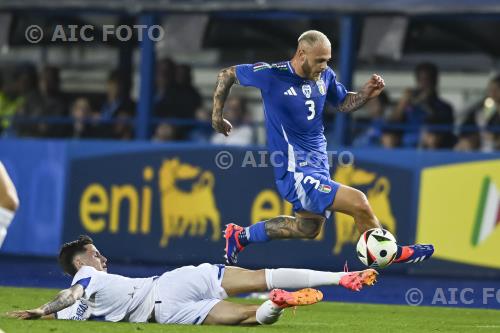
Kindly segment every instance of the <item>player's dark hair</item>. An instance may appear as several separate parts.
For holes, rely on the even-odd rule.
[[[76,274],[77,270],[73,263],[73,260],[75,256],[86,251],[85,247],[86,245],[93,244],[93,240],[89,236],[85,235],[80,235],[77,240],[65,243],[61,248],[59,255],[58,261],[63,271],[68,274],[72,276]]]

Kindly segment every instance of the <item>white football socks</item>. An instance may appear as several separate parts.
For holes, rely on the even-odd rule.
[[[256,314],[256,319],[259,324],[264,325],[269,325],[275,323],[279,319],[282,314],[284,310],[276,305],[271,300],[267,300],[257,309]]]
[[[338,285],[342,277],[348,273],[341,272],[328,272],[303,269],[280,268],[278,269],[265,269],[266,283],[269,290],[276,288],[285,289],[294,289],[320,286],[327,285]]]
[[[7,233],[7,229],[11,223],[14,217],[14,212],[13,212],[2,207],[0,207],[0,248],[1,248],[5,239]]]

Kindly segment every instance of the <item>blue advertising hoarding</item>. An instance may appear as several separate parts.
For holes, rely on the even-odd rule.
[[[222,262],[224,242],[221,232],[225,224],[233,222],[244,226],[284,214],[292,215],[291,205],[281,199],[275,188],[272,168],[264,152],[256,149],[222,148],[232,163],[230,167],[217,165],[222,149],[215,147],[190,148],[192,149],[160,149],[144,151],[98,153],[71,157],[68,168],[64,239],[71,239],[82,233],[91,235],[107,256],[126,260],[162,262],[175,265],[208,261]],[[338,213],[326,225],[325,229],[316,240],[277,241],[272,243],[255,245],[241,254],[239,264],[249,267],[278,266],[323,268],[342,267],[346,260],[356,267],[360,265],[354,254],[354,246],[359,236],[352,219],[348,216]],[[407,186],[413,183],[414,172],[398,166],[389,166],[356,158],[354,165],[338,167],[333,176],[340,182],[360,188],[366,193],[384,226],[406,242],[411,238],[412,222],[410,204],[415,195]],[[397,195],[408,191],[406,196]]]
[[[172,145],[144,143],[13,140],[6,140],[0,147],[0,159],[5,164],[15,183],[21,199],[21,207],[10,229],[3,253],[54,256],[62,243],[84,233],[90,235],[104,254],[115,261],[151,262],[180,265],[204,262],[222,262],[224,242],[222,232],[224,225],[231,222],[247,225],[283,214],[292,215],[291,205],[280,198],[276,190],[269,156],[258,148],[250,149],[192,145]],[[476,272],[486,271],[499,274],[495,264],[483,252],[490,253],[498,232],[493,216],[495,208],[495,192],[499,170],[494,163],[500,159],[499,154],[374,150],[355,149],[351,151],[355,163],[344,166],[337,164],[331,171],[332,177],[339,182],[358,188],[365,193],[382,224],[396,235],[400,243],[424,242],[428,239],[437,245],[434,261],[416,267],[418,272],[465,274],[463,267],[474,267]],[[335,269],[341,269],[346,260],[353,269],[361,267],[354,250],[358,235],[351,217],[336,212],[327,222],[323,231],[316,240],[276,241],[266,244],[253,245],[240,255],[239,264],[246,267],[274,267],[278,266]],[[464,241],[475,240],[468,251],[482,253],[481,260],[461,262],[461,253],[453,252],[452,242],[463,237]],[[457,238],[450,239],[450,222],[444,220],[447,216],[464,217],[463,228],[453,228]],[[414,266],[392,265],[390,271],[414,270]],[[465,187],[470,189],[465,196],[452,195]],[[449,214],[450,205],[467,207]],[[229,157],[220,158],[221,151],[230,154],[232,165],[228,167]],[[483,191],[491,198],[480,205]],[[465,197],[469,206],[459,201]],[[433,205],[441,199],[444,205]]]

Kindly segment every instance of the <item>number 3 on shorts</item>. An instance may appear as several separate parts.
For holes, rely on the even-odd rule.
[[[307,120],[312,120],[314,118],[315,114],[315,104],[313,100],[306,100],[305,103],[308,107],[308,109],[311,113],[307,116]]]

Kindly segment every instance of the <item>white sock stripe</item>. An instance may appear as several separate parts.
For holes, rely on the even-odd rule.
[[[334,272],[328,272],[303,269],[281,268],[276,269],[265,269],[266,284],[269,289],[279,288],[282,289],[295,289],[331,285],[338,285],[341,278],[347,273],[341,272],[338,273]]]
[[[272,278],[272,269],[265,269],[265,277],[266,281],[267,289],[270,290],[274,289]]]

